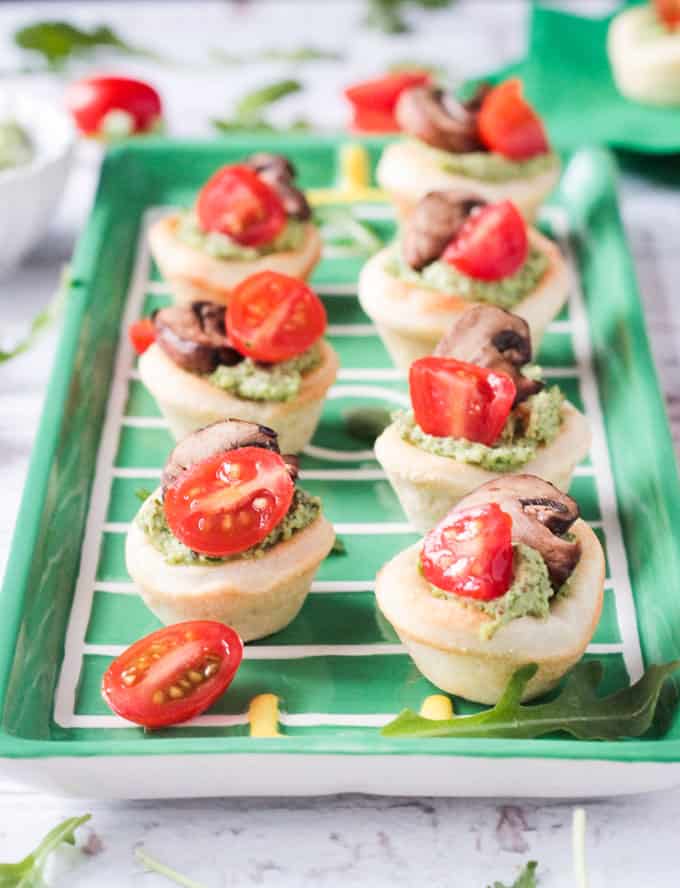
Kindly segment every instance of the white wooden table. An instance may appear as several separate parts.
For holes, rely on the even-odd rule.
[[[542,887],[561,888],[572,885],[570,838],[571,804],[561,803],[369,798],[350,796],[321,799],[219,800],[113,803],[72,801],[29,793],[5,783],[0,784],[0,861],[18,859],[59,819],[89,810],[94,814],[85,861],[54,884],[103,888],[168,885],[161,877],[144,873],[132,857],[136,844],[207,886],[372,886],[426,884],[454,888],[483,888],[496,877],[510,883],[520,865],[529,858],[539,859]],[[446,12],[413,17],[419,28],[408,36],[388,38],[358,27],[363,11],[356,2],[279,1],[235,9],[224,2],[183,4],[123,3],[7,3],[0,5],[0,44],[4,66],[12,63],[11,34],[20,23],[51,16],[88,24],[109,23],[139,44],[160,48],[184,63],[170,68],[120,58],[106,68],[137,74],[159,84],[166,101],[170,131],[177,135],[209,135],[209,118],[227,113],[233,99],[250,87],[292,74],[306,81],[306,92],[285,102],[273,116],[283,121],[302,113],[323,127],[341,128],[345,109],[322,99],[353,80],[379,72],[390,60],[437,60],[462,76],[477,74],[518,56],[522,50],[526,5],[518,0],[463,0]],[[652,340],[676,440],[680,442],[680,318],[672,310],[680,264],[678,194],[628,176],[622,183],[622,207],[634,254]],[[680,881],[676,844],[680,789],[662,793],[588,804],[591,888],[675,887]],[[0,514],[0,572],[4,566],[54,350],[55,330],[29,353],[0,368],[0,485],[4,507]],[[11,278],[0,282],[0,333],[9,336],[18,331],[50,298],[90,205],[97,169],[97,154],[87,145],[81,151],[62,206],[44,242]],[[229,50],[302,45],[343,49],[346,60],[294,68],[283,63],[216,68],[205,65],[210,46]],[[0,90],[26,87],[57,98],[64,83],[47,77],[0,80]],[[583,10],[607,9],[608,3],[586,0],[569,4]]]

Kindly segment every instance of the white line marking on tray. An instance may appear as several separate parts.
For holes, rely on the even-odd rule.
[[[405,381],[408,375],[404,372],[395,368],[346,368],[339,371],[338,376],[338,380],[362,380],[385,381]]]
[[[326,329],[326,336],[347,337],[368,337],[377,335],[376,327],[373,324],[364,323],[360,324],[329,324]]]
[[[577,465],[574,469],[573,475],[581,477],[590,477],[594,475],[594,469],[592,465]]]
[[[355,296],[357,292],[357,283],[313,283],[311,285],[316,294],[322,296]]]
[[[301,481],[366,481],[385,480],[386,476],[385,471],[381,469],[365,468],[367,469],[328,469],[300,470],[299,477]]]
[[[415,533],[414,528],[406,522],[367,522],[365,523],[338,523],[334,525],[336,533],[346,535],[385,535]],[[119,534],[124,534],[128,532],[131,522],[103,522],[102,529],[104,533]]]
[[[569,235],[568,217],[565,210],[558,207],[545,207],[544,214],[550,221],[568,260],[572,281],[570,293],[570,313],[572,318],[574,351],[581,374],[581,388],[584,405],[591,424],[592,438],[591,456],[592,466],[590,473],[594,476],[602,517],[602,526],[606,535],[612,585],[616,590],[617,617],[623,644],[623,654],[626,667],[631,682],[637,681],[643,672],[643,662],[634,601],[628,572],[627,557],[617,510],[617,502],[603,418],[592,360],[592,347],[584,298]]]
[[[338,593],[372,592],[375,588],[374,580],[338,580],[334,581],[313,581],[310,591],[315,594]],[[134,582],[116,581],[96,581],[94,585],[95,591],[114,594],[129,595],[137,594],[138,590]]]
[[[337,726],[342,727],[382,727],[394,718],[396,714],[322,713],[289,713],[279,712],[279,723],[284,726],[301,727]],[[75,728],[124,729],[135,729],[134,725],[128,721],[113,715],[96,715],[76,714],[71,717],[69,726]],[[183,723],[180,728],[230,727],[246,725],[250,722],[246,713],[229,715],[207,714]]]
[[[163,280],[158,281],[156,280],[148,280],[145,286],[145,292],[149,294],[158,295],[171,295],[171,290],[169,284]]]
[[[85,635],[91,611],[100,547],[102,539],[101,532],[106,515],[111,489],[112,469],[118,445],[119,430],[128,395],[128,375],[134,359],[133,349],[126,334],[130,324],[139,317],[143,305],[150,261],[146,236],[148,220],[152,214],[145,213],[140,227],[135,264],[130,282],[127,301],[121,320],[115,366],[97,458],[94,480],[81,552],[81,560],[65,638],[64,656],[56,689],[54,705],[54,719],[60,726],[69,726],[74,713],[76,694],[80,674]],[[157,209],[152,216],[158,217]]]
[[[121,420],[121,425],[126,427],[139,428],[166,429],[168,426],[167,421],[162,417],[132,416],[124,416]]]
[[[573,330],[572,322],[568,320],[563,320],[561,321],[554,321],[549,324],[546,332],[560,334],[570,334]]]
[[[246,645],[244,649],[244,660],[284,660],[334,656],[343,657],[374,656],[385,656],[406,655],[403,645],[396,643],[376,643],[372,644],[339,644],[295,645]],[[84,644],[84,655],[117,657],[126,649],[128,645],[100,644]]]
[[[587,646],[587,652],[591,654],[622,654],[624,651],[624,647],[622,643],[592,643]]]

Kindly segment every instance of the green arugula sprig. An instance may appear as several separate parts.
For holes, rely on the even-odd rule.
[[[561,731],[583,740],[611,740],[642,736],[653,724],[660,735],[668,729],[673,711],[677,704],[678,696],[675,684],[666,681],[680,666],[680,660],[661,665],[651,665],[636,683],[602,698],[596,693],[605,671],[600,660],[579,662],[569,674],[563,687],[553,699],[547,702],[529,705],[522,704],[521,699],[527,685],[538,669],[536,663],[523,666],[514,673],[498,703],[493,707],[475,715],[454,717],[446,720],[429,720],[407,709],[381,730],[386,737],[443,737],[532,738]]]
[[[445,8],[452,4],[453,0],[368,0],[368,10],[364,21],[366,25],[388,34],[397,34],[409,32],[410,28],[404,17],[405,9],[410,6],[418,6],[424,9],[438,9]]]
[[[185,888],[205,888],[201,884],[180,873],[152,857],[142,848],[136,848],[134,853],[137,860],[144,866],[147,871],[154,872],[164,877],[170,881]]]
[[[73,817],[66,820],[54,828],[45,836],[36,849],[19,862],[0,864],[0,888],[42,888],[44,884],[43,873],[46,862],[50,854],[62,843],[75,845],[75,830],[90,819],[91,815],[87,814],[80,817]]]
[[[319,206],[314,209],[314,221],[319,226],[325,246],[332,248],[332,255],[349,257],[356,256],[371,256],[383,246],[381,239],[370,226],[358,219],[350,207],[336,206]]]
[[[209,56],[214,62],[224,65],[239,65],[252,63],[273,62],[279,62],[295,64],[324,61],[341,61],[345,58],[342,52],[311,46],[301,46],[294,49],[271,48],[253,52],[236,54],[217,48],[210,50]]]
[[[264,113],[270,106],[288,96],[302,91],[303,87],[299,81],[294,79],[283,79],[264,86],[245,94],[236,104],[232,118],[216,118],[212,120],[213,126],[219,131],[223,133],[238,131],[274,131],[282,129],[276,127],[267,120]],[[288,129],[293,130],[305,130],[310,128],[308,122],[299,117]]]
[[[18,356],[32,347],[41,334],[49,328],[61,314],[65,303],[70,281],[68,266],[63,271],[58,291],[50,302],[42,311],[37,314],[31,323],[27,334],[8,350],[0,349],[0,364]]]
[[[510,887],[503,883],[496,881],[486,888],[536,888],[537,884],[536,870],[538,865],[536,861],[529,861],[522,870],[518,877]]]
[[[100,49],[107,49],[130,55],[140,56],[160,60],[160,56],[144,48],[131,45],[123,39],[110,27],[106,25],[95,26],[89,31],[78,27],[67,22],[46,20],[28,25],[18,29],[14,35],[14,42],[21,49],[39,54],[51,70],[59,70],[75,57],[89,55]]]

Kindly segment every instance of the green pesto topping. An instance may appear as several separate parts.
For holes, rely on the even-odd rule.
[[[0,121],[0,171],[27,164],[33,159],[34,149],[30,138],[26,130],[13,120]]]
[[[491,617],[491,621],[483,623],[480,628],[480,636],[485,640],[491,639],[499,628],[515,619],[527,616],[543,619],[548,618],[550,611],[550,602],[554,594],[545,562],[540,553],[527,545],[520,543],[514,546],[514,557],[513,562],[514,576],[512,584],[506,593],[498,598],[487,601],[460,598],[466,605],[474,607]]]
[[[555,168],[559,162],[557,156],[551,152],[540,154],[525,160],[513,160],[497,153],[481,151],[477,152],[455,153],[438,149],[419,142],[419,147],[428,151],[443,172],[487,182],[505,182],[513,180],[532,178]]]
[[[321,503],[319,499],[308,494],[304,490],[296,489],[289,509],[285,517],[260,543],[241,553],[224,558],[213,558],[193,551],[174,536],[167,523],[162,501],[159,495],[150,496],[142,506],[135,520],[153,547],[163,555],[166,563],[172,565],[213,566],[240,559],[255,559],[263,557],[269,550],[279,543],[287,541],[297,532],[304,529],[314,522],[321,512]]]
[[[476,465],[489,471],[506,472],[517,470],[534,458],[539,447],[550,444],[556,437],[562,424],[564,396],[556,385],[529,397],[525,402],[512,410],[498,441],[491,446],[461,438],[439,437],[427,434],[416,423],[412,412],[406,411],[395,414],[396,430],[403,440],[434,455],[451,458],[457,461]]]
[[[280,233],[271,242],[255,247],[243,246],[228,236],[217,232],[206,232],[200,226],[194,211],[182,211],[179,215],[179,220],[176,230],[177,237],[192,247],[201,250],[216,259],[249,261],[273,253],[297,250],[304,243],[305,231],[305,222],[290,218]]]
[[[208,382],[236,396],[247,400],[264,401],[287,401],[292,399],[298,394],[304,374],[309,373],[321,364],[321,348],[319,343],[315,343],[312,347],[294,358],[275,364],[260,364],[248,358],[233,366],[219,365],[215,371],[206,377]]]
[[[549,259],[541,250],[532,246],[523,265],[513,274],[495,281],[488,281],[472,278],[462,273],[454,266],[440,259],[428,264],[420,271],[415,271],[406,263],[399,243],[390,248],[385,261],[385,271],[395,277],[423,286],[454,295],[466,300],[491,304],[510,310],[529,294],[535,290],[549,266]]]

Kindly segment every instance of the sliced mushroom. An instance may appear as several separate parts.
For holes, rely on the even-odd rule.
[[[416,271],[439,258],[446,247],[457,234],[474,208],[483,204],[483,200],[471,196],[465,197],[449,191],[434,191],[425,195],[417,204],[405,227],[402,244],[404,257],[408,265]]]
[[[449,357],[506,373],[512,377],[517,389],[515,404],[519,404],[542,389],[544,383],[525,377],[520,369],[532,359],[532,348],[529,326],[524,319],[496,306],[480,304],[474,304],[465,309],[436,347],[434,354]]]
[[[558,589],[571,574],[580,558],[581,550],[579,542],[566,540],[563,536],[579,517],[578,505],[572,498],[548,482],[535,476],[523,474],[494,479],[478,488],[458,503],[456,511],[495,502],[512,518],[512,537],[514,543],[523,543],[539,552],[546,563],[553,587]]]
[[[311,209],[303,192],[294,185],[296,170],[290,161],[283,155],[261,152],[250,156],[245,163],[258,173],[259,177],[276,190],[282,202],[287,215],[301,221],[307,221],[311,216]]]
[[[249,446],[261,447],[279,453],[277,432],[268,427],[237,419],[226,419],[207,426],[194,432],[177,444],[169,456],[161,475],[161,484],[164,492],[171,485],[191,466],[218,453]]]
[[[231,366],[243,360],[243,356],[229,344],[225,326],[226,310],[224,306],[209,302],[194,302],[187,305],[176,305],[161,309],[154,314],[154,322],[157,343],[170,358],[179,366],[189,371],[203,374],[210,373],[220,364]]]
[[[290,454],[286,454],[282,456],[283,459],[289,474],[293,481],[295,481],[299,474],[299,459],[296,455]]]
[[[470,152],[482,149],[477,132],[476,112],[470,111],[454,97],[438,88],[430,86],[419,86],[403,91],[399,98],[395,110],[396,120],[402,130],[436,148],[457,153]]]
[[[464,101],[463,105],[467,111],[476,113],[480,111],[482,105],[485,98],[493,89],[493,85],[487,82],[483,82],[478,84],[470,98]]]

